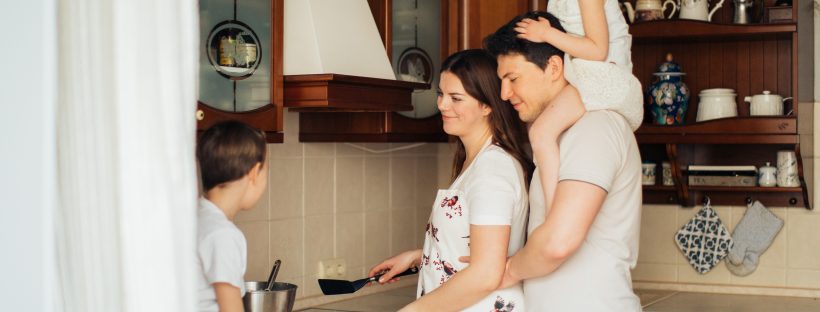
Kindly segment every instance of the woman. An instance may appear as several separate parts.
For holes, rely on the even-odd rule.
[[[401,311],[439,311],[443,310],[490,311],[523,311],[523,294],[520,285],[498,290],[505,269],[506,259],[524,245],[528,202],[527,186],[533,166],[525,151],[525,130],[511,104],[500,99],[500,81],[496,75],[496,59],[483,50],[465,50],[452,55],[445,60],[442,66],[437,104],[442,116],[444,132],[459,138],[453,164],[453,181],[449,188],[438,191],[426,229],[424,249],[407,251],[384,261],[371,269],[370,276],[387,271],[379,282],[388,282],[395,275],[417,265],[421,269],[416,300]],[[469,265],[458,261],[459,256],[471,256]]]

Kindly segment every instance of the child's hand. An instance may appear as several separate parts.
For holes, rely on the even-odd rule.
[[[554,30],[548,20],[542,17],[539,17],[538,22],[532,19],[526,18],[517,23],[514,29],[518,34],[517,37],[538,43],[545,42],[550,42],[550,33]]]
[[[529,132],[530,140],[534,147],[539,146],[546,140],[553,142],[557,141],[558,136],[570,127],[581,118],[586,111],[580,96],[576,89],[569,84],[555,96],[544,110],[536,119],[530,127]]]

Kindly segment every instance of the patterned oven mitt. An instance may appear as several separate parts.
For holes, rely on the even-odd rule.
[[[676,233],[675,237],[676,243],[695,270],[702,274],[704,274],[711,270],[720,260],[727,256],[729,251],[733,246],[733,241],[729,232],[719,218],[717,212],[710,206],[710,200],[708,200],[702,209]]]

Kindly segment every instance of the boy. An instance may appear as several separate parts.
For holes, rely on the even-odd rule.
[[[267,187],[266,143],[264,134],[243,123],[232,121],[216,124],[203,133],[196,150],[204,193],[204,197],[200,199],[198,211],[197,253],[198,265],[201,273],[198,278],[198,311],[243,311],[242,298],[245,292],[243,277],[245,273],[247,258],[247,245],[243,233],[231,222],[239,211],[252,209]]]

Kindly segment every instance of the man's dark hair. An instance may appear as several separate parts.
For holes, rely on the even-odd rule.
[[[501,27],[494,33],[485,38],[483,42],[485,49],[496,58],[500,55],[519,54],[525,57],[526,60],[537,65],[542,69],[546,68],[547,62],[549,58],[555,55],[563,58],[564,52],[547,43],[536,43],[525,39],[517,38],[518,33],[515,30],[516,24],[526,18],[532,19],[538,21],[539,16],[549,20],[551,26],[563,32],[566,32],[556,17],[549,13],[542,11],[532,11],[516,17],[505,25]]]
[[[240,179],[245,175],[258,163],[264,164],[266,156],[266,143],[264,133],[246,124],[236,121],[226,121],[212,126],[203,133],[196,148],[196,154],[199,164],[203,188],[206,192],[222,184]]]

